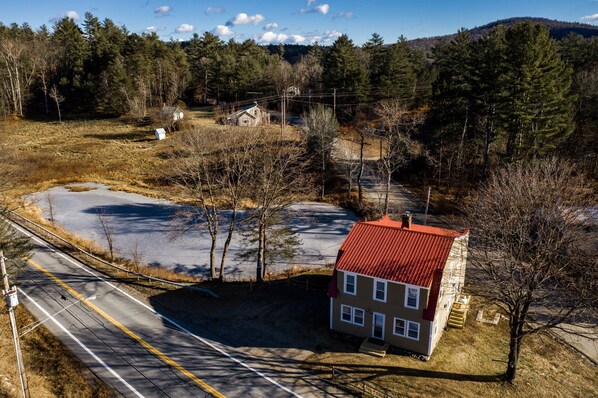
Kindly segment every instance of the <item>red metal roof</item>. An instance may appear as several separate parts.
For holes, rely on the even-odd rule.
[[[435,270],[444,268],[448,258],[454,239],[465,234],[454,230],[411,224],[409,228],[402,228],[402,223],[393,221],[386,216],[380,220],[372,222],[357,222],[352,229],[340,248],[336,268],[340,270],[417,286],[430,287]]]

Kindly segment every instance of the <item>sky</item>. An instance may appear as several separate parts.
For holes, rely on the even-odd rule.
[[[90,12],[101,19],[108,18],[136,33],[155,32],[164,40],[187,40],[195,33],[213,32],[225,40],[233,38],[238,41],[253,39],[262,44],[292,43],[309,44],[317,41],[322,44],[331,44],[340,34],[347,34],[356,44],[361,45],[370,38],[372,33],[380,33],[387,43],[394,42],[401,35],[410,39],[455,33],[460,27],[471,28],[500,19],[521,16],[541,17],[563,21],[588,23],[598,25],[598,0],[100,0],[17,0],[2,8],[0,21],[6,25],[15,22],[19,24],[26,22],[36,29],[44,24],[51,27],[56,20],[66,16],[81,24],[86,12]]]

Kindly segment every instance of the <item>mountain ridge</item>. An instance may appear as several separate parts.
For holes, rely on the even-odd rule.
[[[586,37],[598,36],[598,26],[584,23],[574,22],[568,22],[536,17],[513,17],[490,22],[484,25],[465,30],[471,34],[473,39],[476,40],[497,26],[502,25],[506,27],[510,27],[520,22],[528,21],[542,25],[548,28],[551,36],[557,40],[559,40],[571,33],[576,33]],[[456,36],[456,32],[451,34],[408,40],[411,47],[427,52],[439,41],[450,41]]]

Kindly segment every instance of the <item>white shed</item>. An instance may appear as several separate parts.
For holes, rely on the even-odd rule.
[[[162,140],[166,138],[166,133],[164,128],[159,128],[155,130],[155,134],[156,140]]]

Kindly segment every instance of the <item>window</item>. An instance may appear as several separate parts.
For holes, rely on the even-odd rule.
[[[341,320],[352,323],[352,307],[341,305]]]
[[[419,334],[420,324],[415,322],[408,322],[408,332],[407,337],[411,339],[418,340],[419,340]]]
[[[396,318],[394,320],[394,334],[400,336],[404,337],[405,335],[406,321],[402,319]]]
[[[344,292],[349,294],[356,295],[356,276],[355,274],[345,273],[344,276],[345,274]]]
[[[360,326],[364,326],[364,321],[365,311],[362,309],[348,306],[344,305],[341,305],[341,320],[345,322],[354,324]]]
[[[418,309],[419,293],[419,289],[418,287],[414,287],[406,286],[406,290],[405,307],[414,309]]]
[[[415,340],[419,340],[420,323],[409,321],[402,319],[398,318],[394,318],[394,325],[393,334],[398,336],[405,337]]]
[[[354,308],[353,315],[354,313],[353,319],[353,323],[357,325],[363,326],[364,324],[364,310],[356,308]]]
[[[374,279],[374,295],[373,299],[377,301],[387,302],[386,301],[386,287],[387,285],[386,281],[382,280],[378,280]]]

